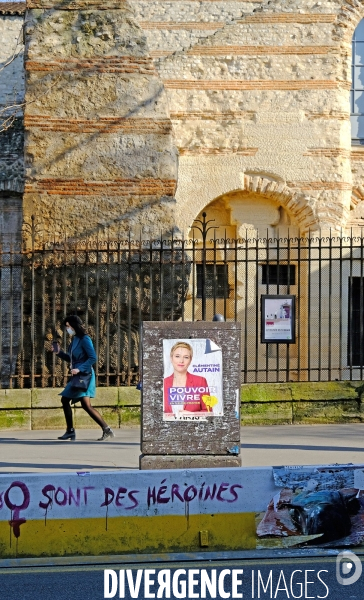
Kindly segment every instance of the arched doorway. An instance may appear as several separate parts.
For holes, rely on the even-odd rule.
[[[207,218],[214,220],[213,225],[217,227],[218,237],[245,238],[248,231],[249,237],[257,238],[272,237],[297,236],[300,232],[300,228],[292,211],[288,209],[281,198],[273,199],[268,195],[249,190],[236,190],[223,195],[214,200],[203,209],[195,219],[200,220],[203,212],[207,213]],[[191,230],[194,228],[192,223]]]
[[[286,345],[261,343],[261,295],[293,295],[299,302],[301,320],[307,312],[307,266],[298,255],[296,248],[292,252],[292,241],[300,238],[300,228],[293,210],[288,209],[286,196],[263,194],[256,190],[233,190],[213,200],[197,216],[190,229],[191,253],[193,268],[188,297],[185,307],[185,318],[211,320],[216,312],[224,315],[225,319],[242,322],[242,336],[244,381],[255,381],[261,371],[266,371],[268,381],[283,381],[286,377],[287,355],[290,361],[297,361],[297,351],[295,347],[288,349]]]

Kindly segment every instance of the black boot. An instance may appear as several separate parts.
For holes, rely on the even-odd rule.
[[[103,428],[103,433],[101,438],[98,438],[98,441],[104,441],[115,437],[113,430],[108,426],[104,429]]]
[[[75,440],[76,438],[76,434],[74,429],[70,430],[72,431],[67,431],[61,436],[57,438],[60,440]]]

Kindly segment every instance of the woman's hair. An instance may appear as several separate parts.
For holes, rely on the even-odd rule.
[[[173,354],[176,349],[179,348],[179,347],[188,349],[190,353],[191,357],[192,360],[193,356],[193,350],[191,345],[185,342],[176,342],[171,349],[170,356],[172,357]]]
[[[75,334],[79,337],[81,338],[88,334],[82,323],[81,319],[76,315],[69,315],[64,319],[63,324],[65,327],[67,322],[75,331]]]

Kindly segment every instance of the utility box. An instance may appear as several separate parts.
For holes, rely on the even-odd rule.
[[[144,322],[142,328],[142,417],[140,469],[240,467],[240,420],[241,324],[234,322]]]

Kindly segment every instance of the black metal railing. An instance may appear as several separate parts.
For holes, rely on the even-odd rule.
[[[98,386],[135,385],[139,378],[140,324],[147,320],[211,320],[216,313],[224,314],[225,319],[242,323],[242,382],[262,382],[362,380],[364,367],[364,239],[362,235],[343,235],[248,239],[217,238],[204,214],[191,239],[127,240],[92,239],[74,242],[45,244],[23,249],[8,241],[0,250],[0,347],[1,387],[61,387],[68,378],[67,367],[49,350],[55,333],[65,348],[67,340],[61,324],[66,314],[77,313],[83,319],[94,342],[98,358],[96,369]],[[295,295],[296,343],[261,343],[261,295]]]

